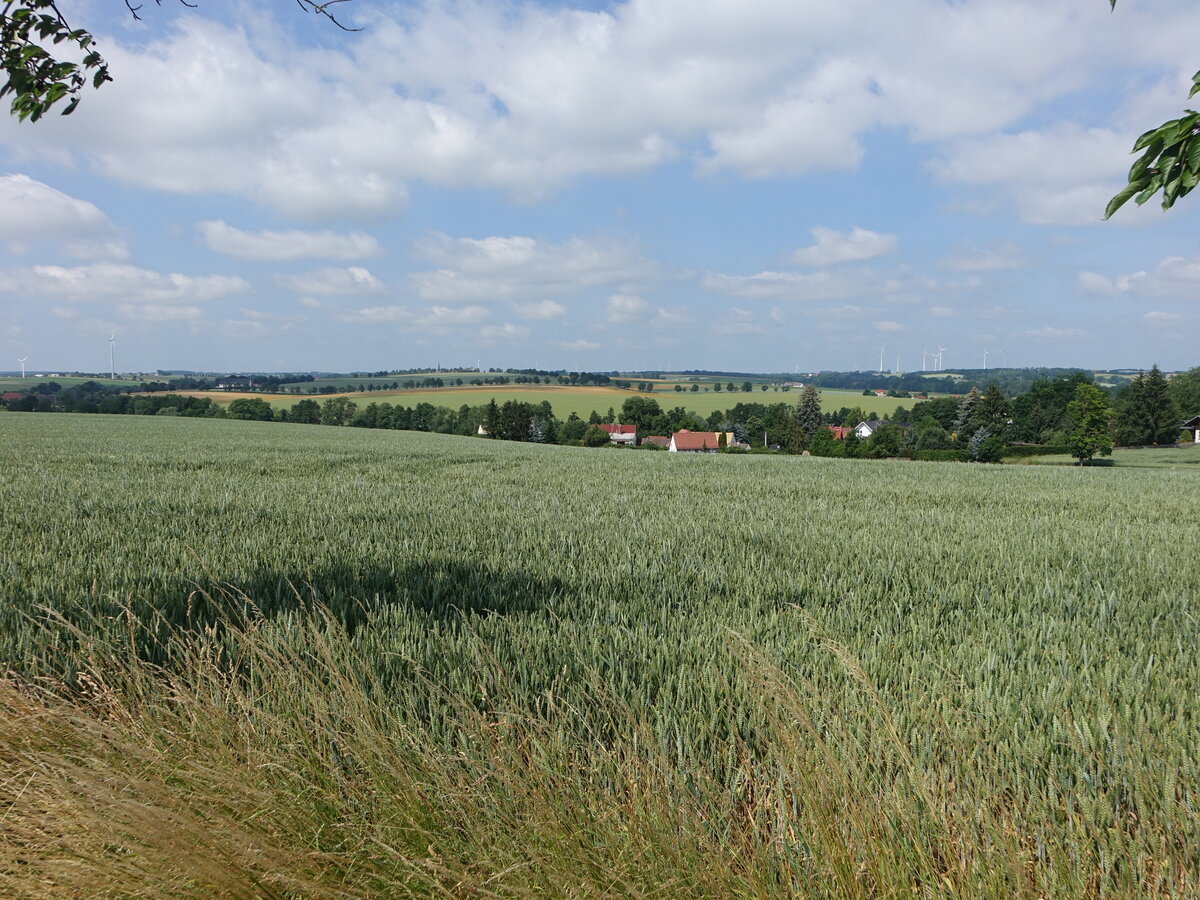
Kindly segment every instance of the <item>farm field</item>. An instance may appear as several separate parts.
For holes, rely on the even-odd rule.
[[[653,397],[665,410],[679,405],[705,416],[714,411],[728,409],[740,402],[769,404],[783,402],[793,405],[799,400],[800,391],[707,392],[656,391],[650,394],[599,386],[549,386],[501,385],[484,387],[463,387],[302,395],[215,391],[178,391],[182,395],[211,398],[215,402],[225,404],[240,398],[262,398],[278,409],[285,409],[306,398],[321,401],[332,396],[347,396],[359,404],[382,402],[410,406],[424,402],[456,409],[464,404],[472,406],[487,404],[494,397],[499,404],[509,400],[535,404],[550,402],[557,418],[565,420],[573,411],[585,419],[593,410],[603,415],[610,406],[619,413],[624,401],[631,396]],[[822,409],[835,411],[843,407],[859,407],[884,418],[901,405],[909,407],[917,401],[863,395],[854,391],[825,390],[821,392]]]
[[[35,376],[31,374],[24,379],[17,377],[0,377],[0,392],[19,391],[27,390],[37,385],[52,382],[59,384],[63,389],[93,381],[99,384],[121,387],[138,387],[142,382],[136,380],[99,378]]]
[[[119,896],[298,896],[1028,897],[1195,896],[1200,889],[1200,711],[1196,584],[1200,527],[1193,513],[1200,472],[1022,466],[992,467],[808,458],[612,452],[398,432],[216,420],[0,413],[2,491],[12,511],[0,524],[0,666],[15,674],[0,686],[0,896],[70,896],[102,883]]]
[[[1097,457],[1093,465],[1100,467],[1109,466],[1123,468],[1146,468],[1171,469],[1179,467],[1194,467],[1200,471],[1200,445],[1191,444],[1172,447],[1154,448],[1114,448],[1111,457]],[[1021,464],[1042,465],[1076,465],[1078,461],[1067,455],[1052,455],[1021,460]]]

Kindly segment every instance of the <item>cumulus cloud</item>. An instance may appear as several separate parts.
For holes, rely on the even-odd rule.
[[[855,227],[849,232],[839,232],[825,227],[816,227],[811,229],[816,244],[796,251],[792,257],[795,262],[804,266],[821,267],[840,263],[865,261],[895,252],[897,244],[896,235],[879,233]]]
[[[123,259],[129,254],[117,228],[101,210],[92,203],[70,196],[24,174],[0,175],[0,240],[22,244],[29,242],[51,242],[61,245],[74,257]]]
[[[306,295],[330,296],[372,293],[382,290],[383,283],[367,269],[360,267],[326,267],[297,275],[279,276],[277,280],[282,287]]]
[[[422,309],[413,309],[406,305],[388,305],[362,308],[338,315],[339,320],[352,323],[377,324],[393,324],[403,331],[427,331],[433,333],[446,333],[454,329],[478,325],[490,318],[490,312],[486,307],[475,305],[452,307],[437,305]]]
[[[1182,315],[1161,311],[1149,311],[1142,316],[1143,320],[1152,325],[1172,325],[1186,318]]]
[[[694,323],[694,317],[681,308],[667,308],[654,306],[640,296],[618,293],[610,296],[606,304],[606,317],[608,322],[617,325],[636,325],[649,328],[683,327]]]
[[[86,302],[117,300],[133,304],[201,303],[251,292],[251,286],[241,277],[220,275],[192,276],[177,274],[165,274],[125,264],[100,263],[78,267],[42,266],[0,272],[0,292],[16,292],[34,295],[52,296],[59,300]]]
[[[83,104],[67,124],[46,120],[25,139],[28,152],[81,158],[114,177],[165,191],[236,193],[298,217],[388,216],[403,206],[411,180],[455,187],[488,187],[533,197],[582,175],[635,172],[691,155],[702,171],[726,170],[751,178],[855,167],[863,156],[863,135],[880,127],[908,132],[921,141],[949,141],[1003,131],[1040,106],[1067,97],[1114,60],[1160,73],[1163,59],[1186,59],[1189,49],[1181,37],[1200,30],[1200,13],[1188,7],[1174,10],[1171,30],[1153,10],[1126,9],[1117,29],[1108,15],[1082,15],[1077,5],[1017,0],[1002,5],[918,0],[900,5],[854,0],[833,4],[753,0],[702,6],[680,0],[630,0],[591,10],[528,2],[503,5],[464,0],[371,10],[371,27],[344,48],[299,46],[262,11],[231,25],[188,15],[166,38],[134,44],[106,34],[103,46],[120,78]]]
[[[757,321],[754,313],[743,308],[733,307],[727,311],[723,317],[713,324],[712,331],[715,335],[728,336],[762,335],[767,332],[766,327]]]
[[[503,342],[522,342],[528,339],[530,335],[530,329],[510,323],[506,323],[499,325],[489,325],[482,328],[480,334],[485,341],[494,343]]]
[[[1084,271],[1079,273],[1078,284],[1082,291],[1089,294],[1104,296],[1127,294],[1194,300],[1200,287],[1200,255],[1189,258],[1173,256],[1165,258],[1151,271],[1140,271],[1108,277],[1096,272]]]
[[[1072,123],[1060,123],[1043,128],[952,143],[931,165],[936,176],[944,182],[991,191],[1015,208],[1025,222],[1042,225],[1084,225],[1101,223],[1106,202],[1122,187],[1129,162],[1130,135],[1106,126],[1088,128]],[[1131,207],[1113,220],[1134,225],[1147,220],[1151,210]]]
[[[559,342],[558,346],[566,350],[583,352],[599,350],[602,345],[596,342],[580,338],[570,342]]]
[[[215,251],[238,259],[275,262],[305,259],[357,260],[379,254],[381,248],[376,238],[361,232],[339,233],[328,231],[303,231],[299,230],[273,231],[266,230],[254,231],[242,230],[229,225],[222,220],[198,222],[197,228],[208,247]]]
[[[1062,339],[1075,339],[1087,336],[1087,332],[1082,329],[1076,328],[1061,328],[1053,326],[1045,326],[1038,329],[1026,331],[1025,333],[1028,337],[1035,338]]]
[[[940,262],[943,267],[954,271],[969,272],[994,272],[1020,268],[1024,263],[1024,256],[1020,247],[1012,242],[1007,242],[993,248],[981,248],[968,243],[959,245]]]
[[[412,280],[419,294],[429,300],[484,301],[502,299],[519,299],[537,294],[574,295],[593,287],[643,283],[665,278],[664,268],[641,256],[631,245],[604,240],[591,241],[577,238],[557,244],[528,237],[451,238],[443,234],[435,234],[417,243],[417,254],[441,268],[415,273]]]
[[[517,313],[521,318],[529,320],[550,320],[564,317],[567,309],[561,304],[551,300],[540,301],[522,304],[516,304],[515,309]]]

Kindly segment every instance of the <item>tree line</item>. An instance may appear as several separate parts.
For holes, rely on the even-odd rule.
[[[1113,447],[1175,443],[1183,417],[1200,413],[1200,366],[1168,380],[1155,365],[1115,392],[1096,385],[1088,374],[1078,371],[1034,380],[1026,392],[1010,398],[997,384],[972,389],[964,397],[944,397],[918,401],[910,408],[900,405],[885,420],[856,406],[823,412],[816,384],[806,385],[796,403],[743,401],[703,417],[681,405],[665,409],[656,398],[642,394],[626,398],[621,408],[558,419],[549,402],[529,403],[513,400],[452,408],[421,401],[413,406],[376,402],[361,404],[344,396],[302,400],[279,410],[262,398],[239,398],[224,406],[209,399],[172,394],[118,393],[113,387],[92,382],[60,390],[42,383],[6,403],[9,410],[227,418],[487,436],[493,439],[596,446],[608,445],[610,436],[599,425],[617,423],[636,426],[639,436],[671,434],[684,428],[734,434],[733,452],[751,450],[862,458],[899,457],[990,462],[1009,456],[1047,452],[1070,453],[1081,461],[1110,452]],[[852,430],[863,422],[877,422],[869,438],[861,441]],[[835,435],[830,426],[850,429],[842,438]]]

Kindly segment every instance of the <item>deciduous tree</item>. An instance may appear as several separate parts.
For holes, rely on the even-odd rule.
[[[1112,411],[1108,395],[1095,385],[1083,383],[1077,386],[1074,400],[1068,404],[1070,423],[1067,441],[1071,454],[1083,464],[1097,454],[1107,456],[1111,454],[1113,443],[1111,431]]]

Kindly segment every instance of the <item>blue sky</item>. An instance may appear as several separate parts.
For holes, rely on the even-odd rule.
[[[1126,1],[1110,14],[1106,0],[632,0],[626,3],[346,2],[340,11],[363,31],[344,33],[288,3],[145,7],[141,23],[99,0],[66,4],[71,22],[94,30],[116,81],[87,96],[74,115],[31,124],[0,120],[0,369],[106,370],[110,333],[116,332],[119,370],[362,370],[459,365],[590,369],[696,368],[756,371],[875,368],[884,349],[886,367],[917,371],[941,345],[946,368],[989,365],[1195,366],[1200,299],[1197,202],[1187,197],[1168,213],[1152,203],[1101,221],[1105,201],[1122,185],[1134,137],[1186,108],[1200,9],[1185,0]]]

